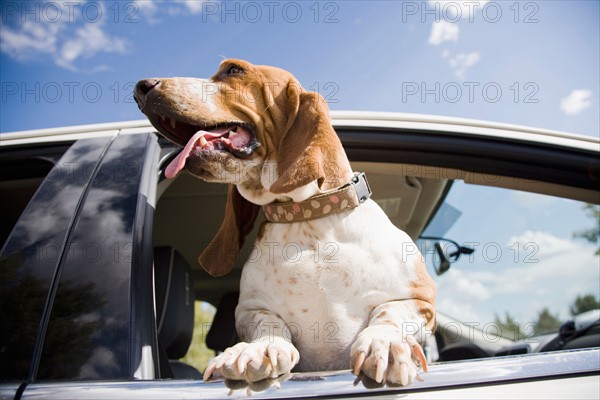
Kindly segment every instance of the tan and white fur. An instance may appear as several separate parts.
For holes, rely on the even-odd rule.
[[[205,380],[217,373],[229,379],[253,382],[276,377],[291,371],[314,371],[352,368],[355,374],[362,373],[378,382],[409,385],[426,365],[421,346],[435,324],[435,285],[427,273],[421,255],[405,249],[416,249],[408,235],[395,227],[374,201],[368,200],[356,208],[317,219],[291,223],[262,223],[254,251],[242,269],[239,304],[235,313],[237,331],[243,341],[221,353],[205,370]],[[136,89],[136,99],[142,110],[162,134],[184,146],[186,136],[171,129],[165,120],[204,129],[225,124],[243,125],[253,132],[259,144],[248,156],[240,157],[225,151],[202,150],[201,146],[186,160],[185,169],[204,180],[231,184],[224,221],[212,242],[198,260],[212,275],[223,275],[232,268],[242,243],[262,205],[288,201],[302,201],[342,186],[352,178],[353,172],[340,142],[331,125],[326,104],[318,94],[305,91],[289,72],[272,67],[257,66],[241,60],[224,60],[215,76],[207,80],[188,78],[141,80]]]

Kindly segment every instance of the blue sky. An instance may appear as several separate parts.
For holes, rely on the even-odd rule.
[[[396,111],[456,116],[520,124],[598,136],[600,129],[598,110],[599,80],[599,1],[438,1],[270,1],[237,2],[193,1],[81,1],[74,3],[59,1],[1,1],[0,61],[2,92],[0,118],[0,132],[144,118],[130,97],[134,81],[151,76],[210,76],[223,57],[243,58],[252,62],[280,66],[293,72],[305,87],[317,90],[329,100],[331,109]]]
[[[596,1],[313,1],[253,1],[249,2],[183,1],[76,1],[1,1],[0,37],[0,132],[128,120],[143,118],[131,96],[134,83],[142,78],[180,76],[209,77],[224,57],[242,58],[255,63],[279,66],[293,72],[305,88],[319,91],[329,102],[331,109],[405,112],[443,115],[489,120],[599,136],[600,2]],[[572,232],[590,227],[580,203],[458,184],[447,200],[464,212],[448,235],[461,243],[477,239],[484,243],[498,243],[504,251],[502,259],[477,269],[472,262],[453,266],[446,280],[439,280],[440,307],[452,314],[471,317],[478,321],[490,321],[495,313],[511,309],[523,321],[530,321],[544,304],[566,319],[567,307],[577,294],[593,292],[600,297],[598,258],[593,256],[594,246],[572,238]],[[528,266],[521,257],[514,263],[515,242],[523,252],[528,242],[539,246],[537,261],[524,276],[514,271]],[[484,215],[470,213],[493,201],[498,201],[505,213],[484,210]],[[486,226],[504,226],[494,233]],[[505,224],[507,214],[514,224]],[[482,252],[475,253],[481,262]],[[515,281],[529,284],[520,287]]]

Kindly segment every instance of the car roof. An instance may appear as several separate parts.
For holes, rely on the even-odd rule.
[[[432,115],[384,112],[352,111],[331,111],[331,117],[334,127],[340,129],[368,129],[410,131],[425,131],[429,133],[446,134],[450,133],[469,136],[542,143],[593,151],[600,151],[600,142],[598,138],[551,130],[509,124],[462,118]],[[0,133],[0,146],[31,144],[72,141],[80,139],[115,135],[116,134],[134,134],[155,130],[147,119],[42,129]]]

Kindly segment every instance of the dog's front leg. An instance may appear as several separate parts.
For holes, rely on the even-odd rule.
[[[371,313],[368,326],[359,334],[351,349],[351,367],[356,375],[362,371],[365,375],[379,383],[386,382],[394,384],[409,385],[416,377],[420,367],[427,371],[426,360],[422,349],[418,341],[423,342],[428,332],[427,321],[414,304],[419,302],[422,309],[424,302],[412,300],[403,300],[385,303],[375,308]]]
[[[204,375],[204,380],[208,380],[215,371],[219,371],[221,375],[227,379],[255,382],[269,378],[275,378],[290,371],[299,362],[299,353],[291,342],[291,335],[285,323],[276,314],[263,310],[254,310],[238,312],[236,326],[239,336],[244,342],[239,343],[232,347],[227,349],[212,361],[207,368]]]

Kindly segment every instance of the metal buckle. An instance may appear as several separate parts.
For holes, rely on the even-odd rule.
[[[365,172],[360,173],[356,173],[351,180],[351,184],[353,184],[359,201],[361,204],[371,197],[372,193],[371,189],[367,180]]]

